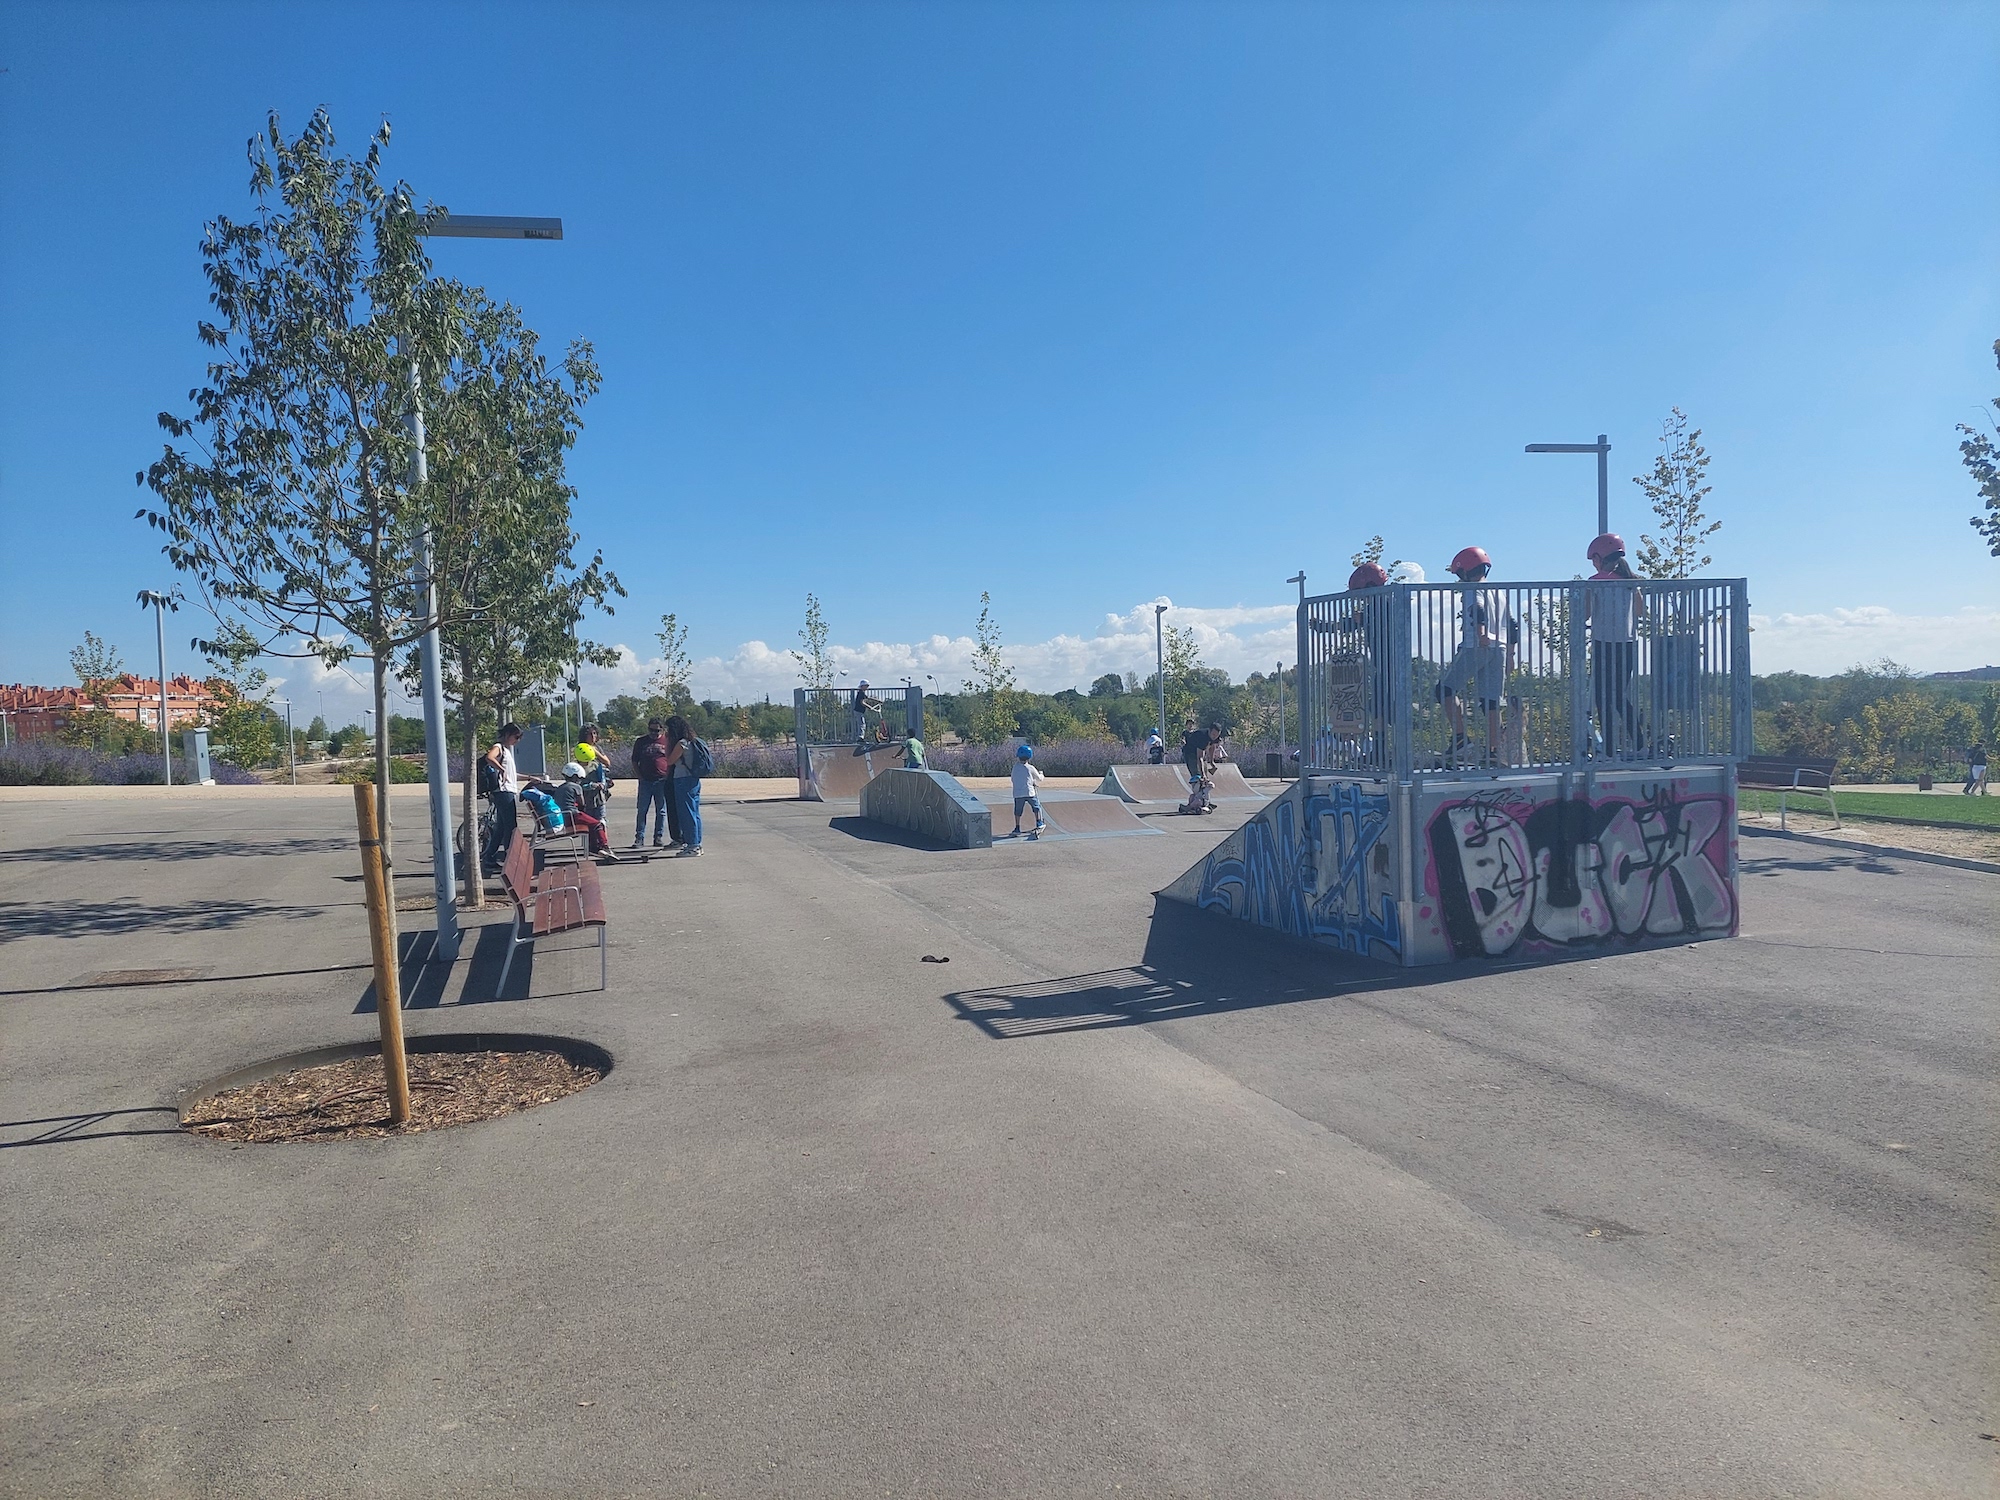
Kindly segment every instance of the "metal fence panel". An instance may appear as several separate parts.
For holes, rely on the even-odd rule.
[[[1302,762],[1305,769],[1411,778],[1431,772],[1727,760],[1749,753],[1747,596],[1742,581],[1577,581],[1555,583],[1404,585],[1308,598],[1299,607]]]
[[[858,714],[854,707],[854,688],[796,688],[794,696],[795,732],[799,745],[852,745],[865,741],[900,742],[914,729],[921,738],[923,719],[922,690],[913,686],[905,688],[870,689],[870,697],[880,703]]]

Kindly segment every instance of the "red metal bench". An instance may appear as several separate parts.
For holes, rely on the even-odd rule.
[[[538,874],[535,870],[535,851],[530,838],[519,833],[511,840],[502,868],[503,883],[515,907],[507,956],[495,993],[502,992],[517,948],[540,937],[593,926],[597,928],[600,953],[600,988],[608,988],[608,949],[606,915],[595,865],[586,861],[546,864]]]

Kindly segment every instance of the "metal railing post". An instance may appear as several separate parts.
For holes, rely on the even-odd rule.
[[[1754,754],[1754,705],[1750,661],[1750,632],[1747,580],[1739,579],[1730,582],[1730,627],[1731,731],[1729,753],[1732,758],[1738,759]]]
[[[1386,671],[1388,675],[1389,701],[1388,705],[1393,739],[1391,769],[1398,782],[1407,783],[1412,779],[1413,759],[1411,718],[1413,709],[1412,656],[1410,645],[1410,620],[1414,586],[1406,584],[1389,585]]]
[[[1311,769],[1314,756],[1308,726],[1311,721],[1310,709],[1312,698],[1308,685],[1311,678],[1307,649],[1307,609],[1301,584],[1302,597],[1295,613],[1297,679],[1295,695],[1299,719],[1299,749],[1302,776]],[[1280,732],[1282,742],[1283,725],[1281,717]]]
[[[1589,585],[1569,584],[1566,589],[1567,642],[1569,690],[1570,740],[1569,758],[1572,765],[1580,765],[1587,759],[1589,746],[1589,656],[1583,591]],[[1606,750],[1610,752],[1611,732],[1607,725]]]

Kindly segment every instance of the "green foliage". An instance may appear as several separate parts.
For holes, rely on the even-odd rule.
[[[1963,423],[1957,429],[1965,438],[1959,445],[1963,463],[1974,479],[1985,508],[1985,514],[1971,517],[1969,522],[1987,544],[1991,555],[2000,558],[2000,448],[1996,448],[1996,438],[2000,438],[2000,423],[1988,417],[1991,436]],[[2000,339],[1994,343],[1995,362],[2000,362]],[[1990,404],[2000,410],[2000,397]]]
[[[1371,563],[1383,566],[1393,582],[1398,580],[1398,570],[1404,567],[1406,560],[1394,559],[1386,564],[1382,562],[1385,551],[1385,542],[1382,534],[1375,534],[1361,549],[1351,556],[1351,566],[1355,568]]]
[[[324,718],[316,714],[305,731],[305,738],[312,742],[323,742],[327,740],[329,732]]]
[[[648,684],[656,698],[666,704],[669,712],[678,711],[682,705],[692,701],[688,686],[691,664],[686,650],[687,628],[678,622],[676,614],[670,612],[661,615],[661,627],[656,637],[661,647],[662,664],[651,676]]]
[[[1165,708],[1168,735],[1188,727],[1198,718],[1203,684],[1197,675],[1204,670],[1195,634],[1191,628],[1166,626],[1163,635],[1164,667],[1166,689]]]
[[[1855,782],[1914,780],[1918,775],[1951,776],[1962,771],[1966,749],[1975,742],[1993,747],[2000,732],[2000,684],[1924,681],[1896,663],[1884,661],[1826,679],[1780,673],[1754,682],[1755,740],[1759,753],[1836,760],[1840,777]]]
[[[1094,699],[1114,698],[1124,695],[1126,690],[1123,678],[1118,673],[1107,673],[1095,680],[1089,690],[1089,696]]]
[[[966,737],[977,744],[995,744],[1019,732],[1019,704],[1014,671],[1005,662],[1001,631],[992,614],[990,593],[982,590],[980,613],[976,622],[973,661],[975,678],[964,684],[965,692],[976,700],[966,727]]]
[[[805,620],[803,627],[797,634],[803,648],[790,652],[798,666],[802,683],[807,689],[824,690],[833,687],[834,668],[829,645],[830,635],[820,602],[810,591],[806,597]]]
[[[1643,534],[1636,561],[1641,572],[1651,578],[1689,578],[1712,563],[1712,557],[1701,552],[1704,542],[1722,527],[1720,521],[1709,522],[1703,506],[1713,487],[1705,482],[1709,456],[1700,443],[1701,429],[1688,430],[1688,417],[1676,406],[1663,424],[1660,453],[1650,474],[1633,479],[1650,502],[1661,533],[1658,538]]]
[[[390,783],[394,785],[424,783],[427,779],[427,769],[422,761],[392,757],[388,762]],[[344,769],[335,774],[334,781],[338,784],[375,784],[377,775],[376,763],[364,762]]]
[[[268,676],[257,663],[262,650],[258,639],[238,621],[224,619],[215,639],[205,644],[213,672],[208,685],[218,701],[208,718],[216,755],[248,769],[276,759],[282,744],[282,725],[269,706]]]
[[[95,708],[70,716],[57,735],[63,744],[89,748],[113,755],[159,754],[159,739],[156,733],[131,719],[102,708]]]
[[[105,686],[109,680],[117,678],[126,670],[117,649],[86,629],[82,644],[71,649],[69,656],[71,667],[86,695],[102,707],[106,701]]]

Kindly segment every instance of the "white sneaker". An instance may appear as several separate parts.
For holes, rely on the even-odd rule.
[[[698,846],[682,846],[676,857],[682,858],[699,857],[703,850]]]

